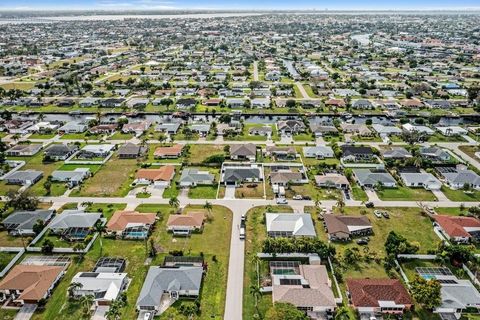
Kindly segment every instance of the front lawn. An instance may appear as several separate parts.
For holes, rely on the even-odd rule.
[[[313,134],[308,133],[305,133],[301,134],[295,134],[293,137],[294,140],[297,141],[315,141],[315,138],[311,135]]]
[[[107,138],[107,140],[129,140],[133,138],[134,136],[134,134],[128,133],[119,132],[115,132],[115,133]]]
[[[225,145],[220,145],[214,144],[210,145],[204,144],[190,144],[190,150],[188,158],[188,162],[197,164],[202,163],[208,158],[214,155],[225,155],[224,149]]]
[[[375,191],[380,199],[386,201],[413,201],[411,200],[420,201],[435,201],[437,200],[433,193],[423,188],[411,188],[400,186],[396,188],[382,188],[382,190]]]
[[[476,190],[467,191],[461,190],[454,190],[449,188],[445,186],[442,186],[441,190],[449,200],[454,201],[461,202],[465,202],[480,201],[480,191]]]
[[[217,194],[217,190],[218,188],[216,184],[215,184],[211,186],[198,186],[189,188],[188,197],[192,199],[215,199]]]
[[[235,189],[235,197],[239,199],[246,198],[253,198],[260,199],[264,198],[264,183],[245,183]]]
[[[33,133],[27,138],[30,139],[42,139],[46,140],[51,139],[57,135],[54,133]]]
[[[355,184],[351,186],[352,196],[354,200],[361,201],[368,201],[368,197],[366,193],[361,187],[356,184]]]

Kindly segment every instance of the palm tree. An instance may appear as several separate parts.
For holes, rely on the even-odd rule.
[[[98,221],[94,226],[94,230],[97,234],[98,232],[98,236],[100,243],[100,255],[101,255],[103,248],[103,246],[102,237],[106,230],[106,228],[102,221]]]
[[[416,156],[414,159],[414,163],[413,161],[414,166],[418,168],[422,167],[423,161],[423,160],[421,156]]]
[[[84,286],[80,283],[76,282],[73,282],[69,285],[68,290],[68,296],[71,298],[73,298],[76,290],[81,288]]]
[[[335,316],[335,320],[349,320],[350,318],[349,312],[347,308],[345,307],[341,307],[337,309]]]
[[[257,310],[258,313],[258,299],[261,295],[262,293],[258,284],[254,284],[250,286],[250,294],[254,297],[255,301],[255,307]]]
[[[82,306],[84,315],[88,315],[90,311],[90,308],[94,301],[94,296],[92,295],[85,295],[80,298],[80,303]]]
[[[169,200],[169,205],[173,208],[178,208],[180,204],[180,203],[177,197],[176,196],[172,196]]]
[[[206,202],[203,207],[205,209],[208,211],[209,218],[211,218],[211,214],[213,207],[211,203],[207,201]]]
[[[338,200],[336,204],[338,208],[339,207],[341,211],[342,211],[345,206],[345,201],[341,198],[339,199]]]

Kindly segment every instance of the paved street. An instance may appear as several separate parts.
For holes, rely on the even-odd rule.
[[[254,61],[253,68],[253,80],[255,81],[259,81],[258,66],[258,61]]]

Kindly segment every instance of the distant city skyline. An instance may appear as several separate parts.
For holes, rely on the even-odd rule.
[[[208,1],[200,0],[74,0],[67,3],[63,0],[2,0],[0,3],[0,10],[180,10],[184,9],[201,10],[295,10],[398,10],[454,10],[475,9],[480,10],[480,5],[478,0],[436,0],[414,1],[410,0],[396,1],[383,1],[379,0],[373,1],[345,0],[336,2],[326,1],[305,0],[299,1],[273,0],[255,1],[251,0],[237,1],[230,1],[212,0]]]

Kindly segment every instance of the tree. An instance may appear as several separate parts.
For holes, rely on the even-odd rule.
[[[100,255],[102,252],[103,248],[102,237],[105,232],[106,232],[106,228],[105,224],[101,221],[100,220],[96,222],[94,226],[94,231],[98,233],[98,236],[100,244]]]
[[[182,302],[179,308],[181,313],[186,316],[189,317],[193,316],[199,312],[199,306],[194,302],[186,301],[188,302]]]
[[[350,319],[349,312],[348,308],[343,306],[339,308],[338,308],[335,314],[335,320],[348,320]]]
[[[9,199],[6,204],[8,207],[12,207],[16,210],[21,210],[32,211],[37,208],[39,202],[38,198],[30,194],[30,191],[19,192],[17,191],[11,190],[7,192],[7,198]]]
[[[53,243],[50,239],[45,239],[47,240],[44,240],[42,245],[41,250],[42,253],[47,255],[52,253],[54,248],[54,244]]]
[[[90,295],[85,295],[80,298],[80,303],[82,306],[83,314],[85,315],[89,315],[90,311],[90,308],[94,301],[94,296],[89,294]]]
[[[211,217],[211,213],[213,208],[212,204],[210,202],[206,201],[203,207],[205,209],[208,211],[209,217]]]
[[[69,286],[67,291],[70,298],[74,298],[75,296],[75,291],[82,288],[84,286],[80,283],[76,282],[72,282]]]
[[[46,191],[46,195],[50,195],[51,191],[52,182],[51,181],[50,176],[43,184],[43,186]]]
[[[280,319],[285,320],[307,320],[308,318],[305,313],[297,309],[293,304],[287,303],[283,303],[277,302],[266,312],[264,320],[276,320]]]
[[[34,224],[32,228],[33,232],[37,235],[43,230],[44,226],[44,222],[42,220],[38,219],[35,224]]]
[[[173,196],[169,199],[169,205],[173,208],[177,209],[179,207],[180,203],[177,197]]]
[[[411,287],[410,288],[412,296],[419,304],[428,309],[433,309],[436,307],[440,306],[442,302],[441,297],[441,285],[439,281],[435,279],[426,280],[418,275],[416,275],[414,280],[410,283]]]
[[[252,295],[255,301],[255,307],[257,310],[258,313],[258,300],[262,293],[261,292],[260,287],[259,285],[255,283],[250,286],[250,291],[249,289],[250,295]]]

